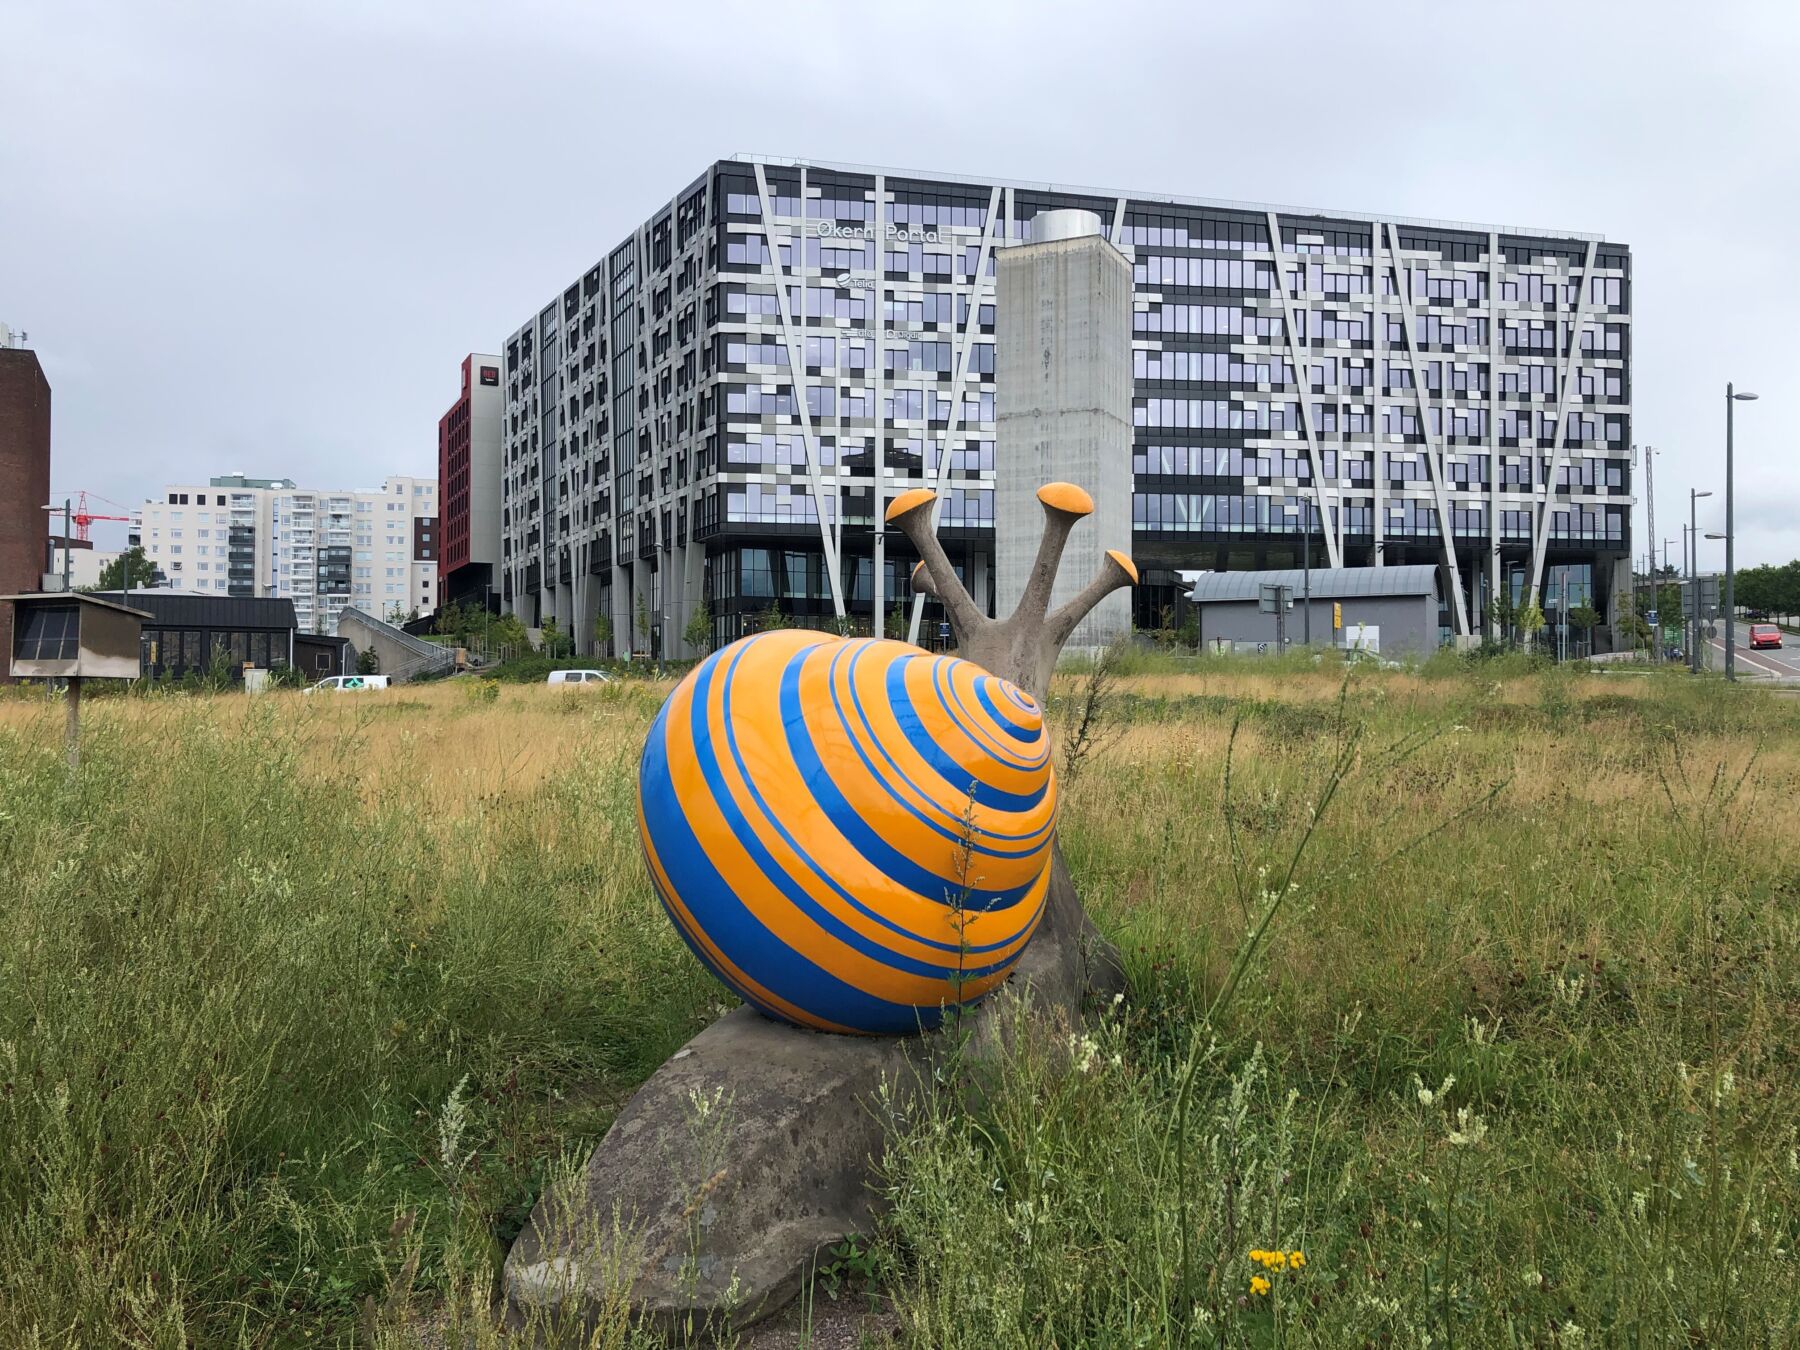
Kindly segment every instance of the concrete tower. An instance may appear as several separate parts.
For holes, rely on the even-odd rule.
[[[1131,262],[1103,234],[1099,217],[1090,211],[1058,210],[1040,214],[1033,220],[1033,242],[1003,249],[997,257],[996,447],[995,546],[996,614],[1010,614],[1022,595],[1035,556],[1043,512],[1036,490],[1046,482],[1069,481],[1089,491],[1095,503],[1094,515],[1071,534],[1051,603],[1064,604],[1105,564],[1107,549],[1130,555],[1132,544],[1132,406],[1131,329],[1133,278]],[[1077,627],[1068,646],[1088,649],[1108,644],[1131,628],[1130,592],[1121,589],[1104,598]]]

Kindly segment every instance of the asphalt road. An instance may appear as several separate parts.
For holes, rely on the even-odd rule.
[[[1750,649],[1747,644],[1747,625],[1740,621],[1736,630],[1736,648],[1735,665],[1740,678],[1792,679],[1800,681],[1800,638],[1790,634],[1783,634],[1784,647],[1777,649]],[[1722,621],[1718,626],[1720,637],[1710,640],[1712,670],[1723,672],[1725,649]]]

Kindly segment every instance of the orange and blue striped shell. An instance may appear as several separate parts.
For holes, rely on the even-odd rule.
[[[780,629],[740,640],[705,659],[669,696],[648,734],[639,773],[639,831],[655,891],[695,955],[741,998],[772,1017],[827,1031],[898,1035],[935,1025],[947,1005],[975,1000],[1003,981],[1039,922],[1048,888],[1057,794],[1042,711],[1033,698],[974,664],[897,642]]]

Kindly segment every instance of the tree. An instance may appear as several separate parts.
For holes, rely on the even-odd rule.
[[[434,617],[434,632],[441,636],[455,638],[462,645],[472,628],[476,627],[476,615],[460,601],[452,601],[438,608]]]
[[[523,623],[516,614],[508,613],[492,619],[489,625],[488,632],[491,643],[498,647],[508,647],[515,656],[529,645],[528,633]]]
[[[772,601],[767,609],[759,617],[758,631],[771,631],[792,627],[789,617],[783,613],[776,602]]]
[[[1536,635],[1547,625],[1542,608],[1534,601],[1528,601],[1514,610],[1514,625],[1527,647],[1532,644]]]
[[[708,604],[703,597],[695,606],[683,631],[683,640],[690,647],[698,650],[703,654],[710,651],[712,643],[712,618]]]
[[[554,617],[544,620],[541,628],[542,642],[542,649],[545,654],[553,658],[559,658],[568,654],[567,648],[572,645],[572,639],[562,632]]]
[[[607,614],[601,613],[595,618],[593,635],[597,654],[610,656],[610,646],[613,636],[613,627],[611,619]]]
[[[1495,596],[1489,607],[1489,615],[1503,642],[1516,641],[1522,632],[1520,622],[1522,607],[1514,601],[1510,588]]]
[[[1591,653],[1592,630],[1601,623],[1601,614],[1589,604],[1583,604],[1570,610],[1567,617],[1567,622],[1587,640]]]
[[[380,658],[372,645],[358,653],[356,660],[356,673],[360,675],[371,675],[380,673]]]
[[[646,595],[640,590],[635,601],[636,635],[633,645],[635,649],[641,653],[648,651],[650,644],[650,616]]]
[[[127,583],[134,589],[143,589],[163,584],[165,579],[160,569],[147,558],[141,546],[132,546],[102,567],[96,589],[103,591],[115,591],[124,589]]]

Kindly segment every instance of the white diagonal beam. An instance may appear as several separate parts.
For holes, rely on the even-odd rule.
[[[1533,543],[1533,563],[1530,595],[1533,603],[1537,602],[1541,585],[1553,509],[1557,475],[1560,469],[1566,434],[1569,394],[1590,300],[1596,248],[1595,240],[1588,240],[1583,271],[1580,279],[1575,315],[1561,374],[1556,426],[1549,469],[1543,486]]]
[[[951,454],[950,439],[957,429],[960,421],[968,368],[979,320],[979,309],[984,288],[988,287],[988,264],[994,246],[995,228],[1000,218],[1000,188],[992,188],[987,225],[984,232],[963,329],[953,385],[950,415],[940,439],[936,475],[932,487],[938,498],[932,505],[932,526],[934,530],[943,505],[942,494]],[[925,596],[922,592],[914,592],[907,641],[916,645]]]
[[[1266,216],[1273,258],[1272,266],[1282,306],[1287,347],[1294,374],[1295,390],[1298,397],[1312,471],[1312,487],[1330,567],[1334,569],[1342,566],[1338,536],[1332,527],[1332,516],[1326,501],[1322,459],[1312,415],[1308,367],[1297,337],[1294,311],[1285,281],[1279,221],[1275,212],[1269,211]],[[1303,522],[1303,528],[1310,534],[1310,521]]]
[[[1497,640],[1502,636],[1492,615],[1500,590],[1500,459],[1498,436],[1500,373],[1499,344],[1501,325],[1499,304],[1500,288],[1500,248],[1498,231],[1489,231],[1488,300],[1487,310],[1489,327],[1488,358],[1487,436],[1489,481],[1489,604],[1485,624],[1490,636]]]
[[[1439,531],[1452,584],[1453,614],[1458,634],[1466,636],[1470,633],[1468,610],[1455,550],[1450,506],[1443,480],[1443,446],[1432,430],[1425,376],[1420,364],[1415,321],[1410,292],[1410,277],[1402,275],[1397,248],[1389,247],[1387,256],[1394,273],[1396,292],[1399,297],[1414,391],[1422,432],[1427,442],[1426,460],[1437,510]]]
[[[835,614],[841,621],[845,616],[837,551],[827,514],[816,440],[807,403],[803,345],[792,321],[788,296],[788,277],[781,272],[779,246],[773,231],[773,214],[764,165],[757,163],[755,173],[762,214],[762,233],[777,283],[778,314],[789,357],[789,380],[800,423],[821,542],[827,565]],[[793,272],[803,298],[805,289],[805,234],[792,241],[797,253]],[[842,509],[833,497],[833,512]]]

